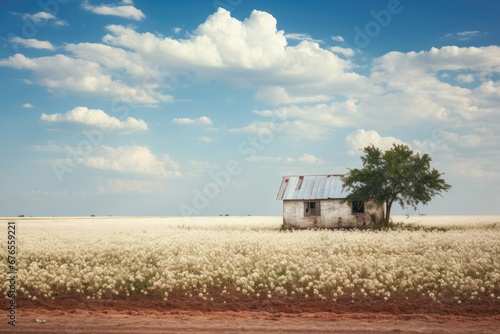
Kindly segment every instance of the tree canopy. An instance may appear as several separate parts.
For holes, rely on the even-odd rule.
[[[442,177],[443,174],[430,166],[431,158],[428,154],[415,153],[406,145],[394,144],[391,148],[383,152],[373,145],[368,146],[363,149],[365,155],[361,157],[363,167],[359,169],[351,169],[344,179],[343,188],[348,190],[349,194],[346,198],[347,202],[364,201],[371,199],[380,205],[386,204],[384,224],[388,224],[393,203],[397,202],[402,208],[411,207],[415,208],[421,204],[427,204],[434,196],[439,195],[444,191],[448,191],[451,187]]]

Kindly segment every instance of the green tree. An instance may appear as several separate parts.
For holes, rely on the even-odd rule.
[[[365,201],[372,198],[379,205],[387,204],[383,223],[386,227],[389,223],[392,205],[396,202],[400,204],[402,208],[411,207],[416,208],[420,204],[426,204],[436,195],[441,195],[441,191],[447,191],[452,187],[444,181],[440,172],[430,166],[431,159],[428,154],[415,153],[406,145],[393,144],[391,148],[383,152],[373,145],[368,146],[363,149],[365,155],[361,157],[363,168],[359,169],[351,169],[343,180],[343,188],[349,191],[346,201],[350,203],[357,201]]]

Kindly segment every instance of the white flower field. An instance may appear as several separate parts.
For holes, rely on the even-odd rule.
[[[279,231],[282,217],[200,217],[194,218],[105,217],[101,218],[16,218],[17,262],[17,295],[31,300],[76,297],[91,299],[123,299],[141,295],[158,301],[182,297],[209,301],[228,302],[238,297],[253,298],[279,298],[301,300],[355,301],[365,299],[380,301],[421,297],[432,299],[437,302],[456,303],[500,300],[500,217],[468,217],[462,220],[451,217],[413,217],[412,226],[421,224],[426,230],[360,231]],[[1,293],[7,298],[8,283],[7,246],[5,240],[0,246],[0,267]],[[2,218],[0,232],[7,237],[7,220]],[[447,231],[435,230],[428,227],[445,227]],[[394,218],[405,223],[406,216]]]

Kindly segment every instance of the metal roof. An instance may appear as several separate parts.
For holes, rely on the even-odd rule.
[[[279,200],[302,200],[325,199],[329,199],[346,198],[347,193],[342,191],[343,180],[344,174],[329,174],[327,175],[314,175],[292,176],[284,176],[281,183],[276,199]]]

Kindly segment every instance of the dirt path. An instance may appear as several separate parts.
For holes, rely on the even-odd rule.
[[[198,311],[183,311],[178,314],[144,313],[127,314],[114,311],[95,312],[91,311],[80,311],[73,313],[66,313],[61,311],[27,310],[20,313],[14,330],[6,332],[19,333],[102,333],[106,334],[117,333],[137,333],[141,334],[154,333],[338,333],[480,333],[500,333],[500,317],[475,317],[415,315],[397,316],[386,314],[366,314],[333,315],[329,313],[310,313],[290,314],[259,312],[220,312],[202,313]]]
[[[0,333],[71,333],[75,334],[92,333],[137,333],[141,334],[154,333],[359,333],[496,333],[500,333],[500,303],[495,302],[460,305],[454,304],[446,305],[424,301],[402,302],[373,302],[343,303],[297,302],[286,303],[279,300],[241,301],[228,304],[195,302],[188,300],[180,300],[167,302],[144,299],[130,300],[103,300],[97,301],[68,299],[56,301],[20,301],[16,314],[16,327],[9,326],[5,317],[0,326]]]

